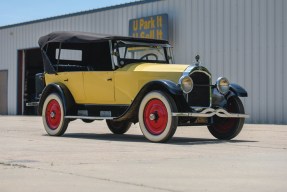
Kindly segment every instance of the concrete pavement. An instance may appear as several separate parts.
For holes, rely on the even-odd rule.
[[[47,192],[60,191],[126,191],[169,191],[173,192],[180,191],[287,191],[287,125],[245,125],[241,133],[233,140],[228,142],[216,140],[208,131],[206,127],[179,127],[174,137],[169,143],[163,144],[150,143],[142,135],[138,125],[133,125],[126,135],[114,135],[110,133],[104,121],[98,121],[88,124],[78,120],[71,122],[66,133],[63,137],[51,137],[46,134],[40,117],[8,116],[0,116],[0,192],[35,191]]]

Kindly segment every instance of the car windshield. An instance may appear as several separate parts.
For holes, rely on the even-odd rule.
[[[114,54],[117,58],[117,60],[121,66],[132,63],[140,62],[161,63],[172,63],[171,50],[171,49],[170,45],[164,44],[153,44],[149,43],[133,42],[124,42],[120,41],[122,42],[117,43],[115,47]]]

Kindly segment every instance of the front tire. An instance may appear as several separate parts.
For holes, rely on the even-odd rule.
[[[123,134],[127,132],[131,126],[132,123],[130,122],[124,121],[120,121],[106,120],[107,125],[111,132],[115,134]]]
[[[152,91],[145,96],[140,104],[138,116],[139,120],[139,124],[142,132],[145,137],[149,140],[153,142],[165,142],[169,140],[174,134],[177,128],[178,122],[178,117],[172,116],[172,112],[177,112],[177,107],[172,97],[165,93],[160,91]]]
[[[44,126],[45,129],[48,134],[52,136],[60,136],[64,134],[66,130],[69,123],[69,120],[65,119],[64,116],[64,111],[63,102],[61,98],[58,94],[54,93],[51,93],[45,100],[43,105],[42,112],[42,118]]]
[[[217,116],[214,117],[214,122],[211,126],[207,126],[211,134],[215,137],[221,140],[229,140],[237,136],[240,132],[241,131],[244,124],[245,118],[221,118]],[[231,113],[245,114],[243,113],[245,113],[243,104],[242,104],[241,100],[237,97],[232,97],[228,99],[227,104],[226,110]]]

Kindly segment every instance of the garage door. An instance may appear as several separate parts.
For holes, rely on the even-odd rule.
[[[0,70],[0,115],[7,115],[8,113],[8,103],[7,105],[8,101],[7,94],[8,90],[7,87],[8,89],[8,71],[6,70]]]

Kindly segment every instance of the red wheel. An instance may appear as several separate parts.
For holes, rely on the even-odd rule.
[[[54,136],[58,136],[63,135],[67,128],[69,122],[68,120],[64,118],[64,113],[63,104],[61,99],[58,95],[58,94],[53,93],[48,96],[44,102],[42,112],[42,116],[43,122],[46,132],[50,135]]]
[[[45,113],[47,125],[48,125],[50,129],[54,130],[58,128],[61,122],[61,109],[59,104],[56,99],[51,99],[53,100],[50,100],[47,106]]]
[[[211,126],[207,126],[211,134],[215,137],[219,139],[225,140],[229,140],[235,137],[239,134],[242,129],[245,119],[243,118],[223,118],[215,116],[214,118],[214,122]],[[244,108],[242,103],[238,97],[232,97],[227,101],[227,105],[226,110],[231,113],[236,113],[243,114],[245,113]]]
[[[150,133],[154,135],[158,135],[162,133],[165,129],[167,124],[168,118],[168,113],[166,108],[164,104],[161,100],[157,99],[151,99],[146,105],[144,109],[144,123],[147,129]]]
[[[178,122],[178,118],[172,116],[172,112],[177,112],[177,107],[174,101],[170,96],[165,93],[158,91],[152,91],[145,96],[142,101],[140,105],[139,112],[139,122],[141,130],[145,137],[149,140],[153,142],[165,142],[169,140],[174,134],[176,130]]]

